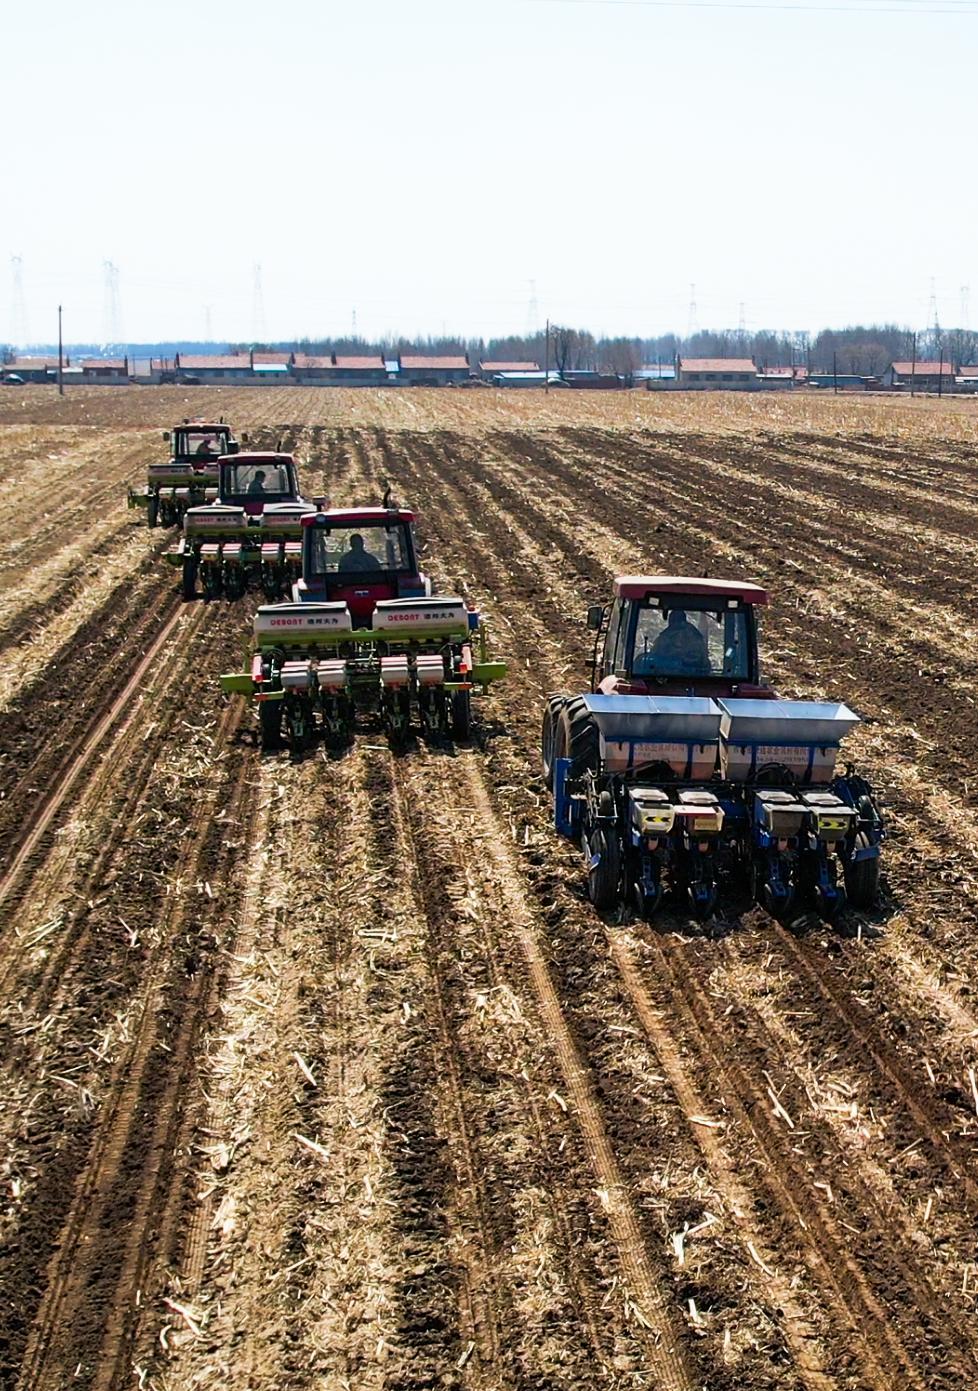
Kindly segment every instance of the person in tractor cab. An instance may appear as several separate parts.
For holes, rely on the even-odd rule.
[[[209,456],[217,452],[217,445],[215,440],[211,436],[207,436],[202,439],[195,452],[195,456]]]
[[[651,653],[655,672],[666,674],[703,674],[710,670],[709,652],[706,640],[701,632],[688,620],[684,609],[670,609],[666,626],[653,643]]]
[[[264,470],[258,469],[255,474],[247,489],[247,496],[264,496],[266,490],[264,485],[266,475]]]
[[[338,566],[338,570],[362,573],[368,571],[381,570],[381,562],[370,552],[366,549],[363,537],[358,534],[350,536],[350,549],[341,556]]]

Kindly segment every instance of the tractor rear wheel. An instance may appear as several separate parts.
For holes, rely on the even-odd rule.
[[[543,717],[541,740],[541,757],[543,774],[547,788],[552,790],[554,782],[554,765],[556,757],[557,738],[561,711],[570,699],[564,694],[555,693],[548,696]]]
[[[278,750],[281,746],[281,735],[283,708],[283,702],[279,700],[272,701],[264,700],[259,705],[260,733],[260,742],[263,750]]]
[[[198,563],[195,555],[186,555],[183,560],[182,577],[182,596],[185,601],[191,601],[196,598],[197,590],[197,583]]]
[[[844,880],[847,899],[851,906],[862,909],[870,909],[876,906],[878,900],[880,883],[880,857],[877,855],[871,858],[860,860],[844,866]],[[855,839],[855,846],[857,850],[868,847],[870,843],[868,836],[862,832],[858,832]]]
[[[460,741],[468,740],[471,736],[472,719],[471,702],[471,692],[467,690],[457,690],[452,693],[451,706],[451,725],[453,738]]]
[[[147,520],[149,528],[155,528],[158,522],[159,508],[159,498],[158,494],[150,493],[147,499]]]
[[[565,757],[571,760],[569,776],[573,778],[582,777],[586,771],[598,772],[599,763],[599,735],[596,723],[585,705],[583,697],[578,696],[571,699],[565,706],[560,716],[557,737],[554,747],[554,758]]]

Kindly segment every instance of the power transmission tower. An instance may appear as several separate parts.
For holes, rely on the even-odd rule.
[[[931,282],[930,304],[929,305],[928,317],[934,338],[935,350],[940,341],[940,329],[937,296],[936,291],[936,282],[933,276]]]
[[[690,298],[688,314],[687,333],[687,339],[691,339],[698,330],[698,314],[696,298],[696,288],[695,283],[690,283]]]
[[[746,336],[746,316],[745,303],[740,301],[739,310],[738,335],[741,339]]]
[[[117,346],[122,342],[122,333],[118,267],[106,259],[103,263],[104,283],[103,318],[103,345],[113,344]]]
[[[355,341],[357,337],[357,312],[355,306],[352,311],[352,337]]]
[[[253,303],[252,307],[253,325],[253,342],[265,342],[265,315],[262,278],[262,269],[260,263],[255,263],[253,275]]]
[[[963,331],[970,332],[970,286],[964,285],[960,287],[961,307],[961,327]]]
[[[13,346],[24,348],[29,343],[29,329],[23,281],[23,263],[21,255],[11,256],[12,284],[11,326]]]

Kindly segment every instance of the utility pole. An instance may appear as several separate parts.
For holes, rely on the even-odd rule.
[[[915,381],[916,371],[917,349],[917,334],[914,332],[912,342],[912,356],[911,379],[911,397],[915,397]]]
[[[545,395],[549,393],[549,336],[550,332],[549,325],[549,317],[546,321],[545,336]]]
[[[60,397],[64,395],[63,378],[63,369],[62,365],[63,359],[62,320],[62,307],[59,303],[58,310],[58,389]]]
[[[838,395],[837,364],[837,354],[835,350],[833,350],[833,372],[834,394]]]
[[[942,396],[943,392],[943,376],[944,354],[944,347],[942,342],[940,350],[939,373],[938,390],[939,400]]]

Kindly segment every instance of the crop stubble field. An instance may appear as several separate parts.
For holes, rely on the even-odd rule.
[[[0,916],[0,1155],[0,1384],[23,1391],[224,1388],[609,1388],[957,1391],[978,1381],[978,1007],[974,995],[978,893],[974,679],[978,428],[968,404],[748,397],[261,390],[72,390],[63,402],[41,387],[0,396]],[[654,924],[598,918],[584,901],[577,854],[551,833],[536,748],[543,695],[582,682],[589,650],[581,615],[617,572],[704,571],[765,582],[775,601],[764,622],[765,671],[785,694],[845,698],[867,717],[852,745],[888,802],[884,911],[791,932],[743,903],[707,933],[668,912]],[[240,657],[254,603],[182,606],[158,554],[168,540],[125,509],[125,489],[162,450],[159,429],[196,412],[224,413],[256,442],[295,449],[308,496],[322,488],[336,503],[374,501],[386,477],[419,514],[426,569],[482,604],[512,675],[481,707],[482,733],[475,747],[418,746],[397,757],[368,733],[343,758],[260,756],[243,703],[224,701],[214,678]]]

